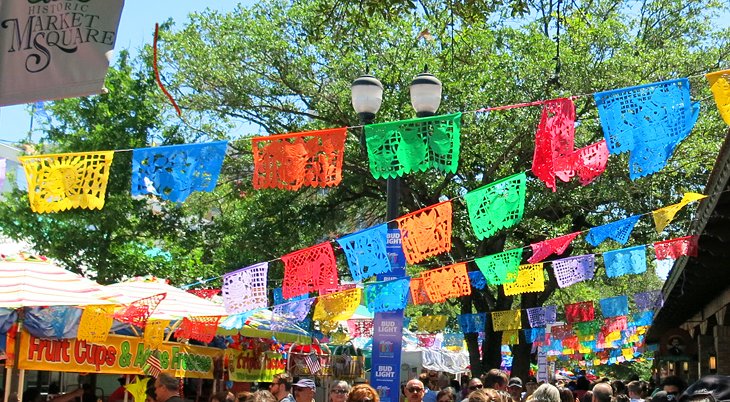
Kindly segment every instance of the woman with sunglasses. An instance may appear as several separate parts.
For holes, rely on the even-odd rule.
[[[347,398],[347,402],[380,402],[379,396],[376,390],[368,384],[359,384],[352,388]]]
[[[340,380],[336,380],[331,383],[330,387],[329,398],[329,402],[344,402],[346,401],[351,390],[351,386],[345,381]]]

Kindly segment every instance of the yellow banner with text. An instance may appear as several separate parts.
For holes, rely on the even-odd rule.
[[[272,382],[274,375],[285,372],[286,368],[286,361],[282,354],[271,352],[264,352],[257,355],[251,350],[243,350],[227,349],[229,372],[229,380],[236,382]]]
[[[91,372],[113,374],[143,374],[142,368],[153,350],[145,346],[143,338],[110,335],[103,344],[91,343],[74,339],[53,340],[37,338],[24,331],[20,337],[20,352],[18,356],[18,368],[22,369],[52,371],[77,372]],[[224,351],[220,349],[169,342],[165,342],[158,350],[162,371],[178,377],[213,379],[216,360],[221,361]]]

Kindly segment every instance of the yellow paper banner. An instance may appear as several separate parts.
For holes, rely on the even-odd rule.
[[[91,305],[85,307],[80,319],[77,335],[77,340],[87,341],[93,343],[103,343],[107,338],[113,323],[114,305]]]
[[[727,125],[730,125],[730,70],[719,71],[710,73],[705,76],[708,81],[720,114]]]
[[[361,289],[355,288],[347,290],[320,296],[317,301],[313,314],[313,320],[325,321],[340,321],[349,319],[354,313],[356,308],[360,305],[361,299]]]
[[[689,192],[691,193],[684,193],[682,200],[678,203],[667,206],[656,210],[652,212],[657,233],[661,233],[672,220],[679,211],[688,204],[708,197],[702,194],[695,193]]]
[[[144,341],[146,345],[152,349],[156,349],[160,347],[164,340],[165,335],[164,330],[169,325],[169,321],[167,320],[148,319],[145,325],[144,334]]]
[[[90,343],[73,339],[54,340],[37,338],[24,331],[20,336],[20,352],[18,356],[18,365],[19,369],[50,371],[75,372],[92,372],[110,374],[143,374],[142,368],[152,350],[146,346],[141,338],[113,335],[109,335],[104,343]],[[169,342],[165,342],[159,349],[162,371],[177,377],[213,379],[214,360],[223,357],[223,350],[214,348],[195,346]]]
[[[448,321],[448,317],[444,315],[436,315],[432,316],[423,316],[415,318],[418,330],[425,331],[431,333],[442,331],[445,327]]]
[[[543,263],[539,263],[535,264],[519,265],[516,281],[509,283],[509,279],[503,286],[505,295],[509,296],[514,295],[531,292],[542,292],[545,288],[544,282],[545,280],[543,268]]]
[[[522,328],[521,316],[521,310],[515,310],[495,311],[491,313],[492,317],[493,325],[493,330],[496,332],[500,331],[515,330]]]
[[[113,151],[104,151],[30,156],[18,157],[23,166],[28,184],[28,192],[31,209],[35,212],[42,213],[63,211],[73,208],[100,209],[104,206],[106,189],[109,172],[113,157]]]
[[[509,331],[505,331],[502,333],[502,337],[501,344],[504,345],[518,345],[519,343],[519,334],[518,330],[507,330]]]

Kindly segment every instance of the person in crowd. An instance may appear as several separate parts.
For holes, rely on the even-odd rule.
[[[581,370],[580,375],[577,379],[574,391],[574,395],[580,400],[582,400],[583,395],[589,390],[591,385],[589,380],[585,377],[585,370]]]
[[[523,387],[522,380],[518,377],[511,377],[508,382],[507,391],[511,396],[514,402],[521,402],[523,398]]]
[[[463,402],[468,402],[469,396],[472,392],[483,389],[484,387],[481,380],[477,377],[475,377],[470,380],[464,388],[465,393],[466,395],[462,401]]]
[[[483,388],[469,393],[468,398],[468,402],[503,402],[497,390],[490,388]]]
[[[185,402],[179,395],[179,383],[178,379],[166,373],[161,373],[155,381],[155,386],[156,402]]]
[[[496,392],[499,394],[501,401],[503,402],[520,402],[518,401],[514,401],[511,394],[507,391],[500,391],[502,390]]]
[[[84,389],[80,388],[73,391],[62,394],[56,394],[52,400],[52,401],[57,402],[69,402],[74,401],[78,398],[82,397],[84,393]],[[134,402],[133,400],[130,396],[130,401]],[[25,394],[24,397],[25,400]]]
[[[509,379],[507,375],[504,371],[497,369],[490,369],[486,374],[484,379],[483,384],[485,388],[491,388],[497,390],[507,390],[508,381]]]
[[[277,400],[277,402],[295,402],[294,398],[291,392],[292,385],[291,382],[291,377],[286,373],[281,373],[275,375],[271,384],[269,390],[274,396]]]
[[[536,381],[528,381],[525,385],[525,391],[524,395],[523,400],[532,395],[534,392],[538,387],[539,386]]]
[[[642,395],[642,387],[640,381],[632,381],[627,384],[627,389],[630,402],[644,402]]]
[[[730,376],[724,375],[708,375],[703,377],[685,389],[679,397],[679,402],[706,401],[726,401],[730,400]]]
[[[450,387],[447,387],[438,392],[436,398],[437,402],[455,402],[456,400],[456,394],[454,389]]]
[[[423,402],[426,391],[424,385],[422,381],[418,379],[412,379],[406,383],[406,385],[404,388],[404,394],[406,398],[407,402]]]
[[[562,387],[564,388],[559,388],[560,398],[561,402],[576,402],[576,400],[574,396],[572,391],[568,388],[566,387]]]
[[[296,402],[312,402],[316,391],[316,385],[313,379],[302,378],[296,383],[292,384],[294,398]]]
[[[579,397],[579,402],[592,402],[593,395],[593,391],[592,390],[588,390],[584,392],[582,397],[580,399]]]
[[[613,395],[616,397],[620,395],[624,395],[628,396],[628,392],[626,384],[623,382],[619,380],[614,380],[611,384],[613,391]]]
[[[236,401],[239,402],[250,402],[251,398],[253,397],[253,393],[248,391],[241,391],[236,394]]]
[[[419,375],[418,379],[424,386],[425,392],[422,398],[422,402],[436,402],[436,395],[437,393],[433,391],[434,386],[430,384],[432,384],[430,375],[431,372],[436,373],[436,372],[431,371],[429,372],[424,372]],[[433,378],[436,379],[436,377]]]
[[[593,389],[592,402],[611,402],[613,394],[613,389],[608,382],[601,382],[594,385]]]
[[[672,397],[676,398],[684,391],[687,386],[686,382],[681,378],[677,376],[667,376],[661,381],[662,390],[666,392],[668,397],[672,396]]]
[[[109,395],[108,402],[123,402],[124,400],[125,394],[127,394],[127,401],[132,402],[134,401],[134,397],[127,391],[125,387],[126,381],[126,376],[122,376],[116,379],[119,382],[120,386],[116,389]]]
[[[275,396],[270,392],[266,390],[259,390],[255,392],[254,392],[251,397],[250,402],[278,402]]]
[[[156,400],[156,396],[154,384],[150,387],[147,387],[146,391],[145,392],[145,402],[155,402]]]
[[[361,384],[354,386],[348,395],[347,402],[380,402],[379,394],[375,389],[368,384]]]
[[[332,382],[330,387],[329,402],[344,402],[346,401],[351,390],[351,386],[345,381],[340,380],[336,380]]]
[[[664,391],[657,391],[651,398],[651,402],[676,402],[676,399],[673,394],[671,397]]]
[[[228,401],[229,391],[220,391],[211,395],[209,399],[209,402],[236,402],[234,401]]]
[[[532,401],[537,402],[561,402],[560,393],[557,387],[550,384],[541,384],[535,391],[532,395]]]

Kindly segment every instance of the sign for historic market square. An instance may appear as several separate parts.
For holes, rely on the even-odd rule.
[[[38,338],[24,332],[20,335],[20,352],[18,356],[18,365],[19,369],[34,370],[76,372],[90,372],[114,374],[143,374],[143,367],[152,350],[144,344],[144,339],[133,337],[110,335],[103,344],[91,343],[74,339],[51,340]],[[178,377],[214,379],[215,360],[223,356],[223,350],[209,347],[194,346],[171,342],[165,342],[158,350],[162,371]]]

